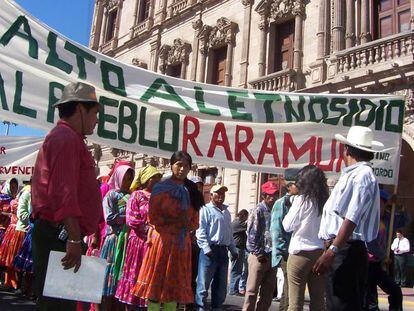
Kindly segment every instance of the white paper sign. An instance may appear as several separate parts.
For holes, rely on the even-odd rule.
[[[82,256],[82,265],[77,273],[72,272],[75,269],[64,270],[62,265],[61,260],[65,255],[63,252],[51,251],[49,257],[47,272],[43,294],[44,296],[93,303],[101,303],[104,282],[105,270],[107,264],[105,259],[94,257]]]

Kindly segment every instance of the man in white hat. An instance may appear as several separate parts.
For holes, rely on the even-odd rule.
[[[345,310],[351,310],[355,311],[362,310],[368,272],[368,266],[366,244],[376,238],[379,226],[380,206],[380,191],[371,166],[369,162],[374,158],[374,153],[384,148],[383,144],[373,140],[373,133],[368,127],[354,126],[349,129],[347,137],[337,134],[334,138],[346,145],[343,156],[346,167],[342,170],[342,174],[324,207],[319,233],[319,237],[327,242],[328,248],[316,263],[313,269],[314,273],[327,273],[327,309],[332,311]]]
[[[231,224],[231,216],[228,210],[228,206],[224,204],[225,194],[229,189],[222,185],[215,185],[210,189],[211,201],[202,207],[200,211],[200,225],[196,233],[197,241],[200,251],[195,302],[198,310],[207,310],[207,298],[209,288],[211,284],[211,310],[220,310],[225,300],[227,291],[227,278],[229,261],[228,254],[229,250],[233,258],[237,258],[238,253],[233,238],[233,234]]]
[[[95,171],[95,163],[84,141],[85,135],[91,135],[98,121],[97,117],[99,106],[94,87],[84,83],[76,82],[65,86],[61,99],[52,106],[58,108],[60,119],[57,124],[48,134],[38,154],[34,170],[32,185],[32,207],[35,220],[33,231],[33,255],[35,278],[35,290],[38,297],[37,310],[76,310],[76,302],[67,300],[46,297],[42,296],[49,254],[51,250],[65,252],[62,262],[64,269],[74,268],[75,273],[79,268],[83,251],[82,237],[94,233],[98,230],[98,223],[102,216],[101,197]]]

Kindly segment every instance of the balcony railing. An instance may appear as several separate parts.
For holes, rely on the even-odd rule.
[[[131,38],[134,38],[149,30],[151,26],[151,19],[147,18],[146,20],[132,27],[131,32]]]
[[[108,41],[101,45],[100,50],[103,54],[107,53],[111,51],[116,48],[117,40],[116,42],[115,38]]]
[[[179,14],[184,10],[190,5],[191,5],[193,1],[189,0],[173,0],[173,3],[170,5],[169,10],[169,16],[171,17],[175,16]]]
[[[276,72],[260,78],[253,80],[249,82],[254,89],[270,91],[291,91],[295,90],[297,74],[295,70],[291,69],[287,69],[282,71]]]
[[[412,59],[413,46],[412,37],[412,32],[402,33],[392,36],[370,42],[356,47],[341,51],[336,54],[337,64],[336,62],[337,69],[337,73],[344,74],[363,68],[370,67],[373,65],[379,64],[386,62],[393,64],[393,60],[397,60],[410,55]],[[394,64],[398,67],[398,62]]]

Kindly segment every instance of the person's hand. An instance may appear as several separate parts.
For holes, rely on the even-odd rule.
[[[211,251],[210,251],[205,254],[205,255],[210,258],[213,256],[213,252]]]
[[[316,262],[313,268],[313,272],[319,275],[322,274],[326,273],[330,268],[333,262],[335,257],[335,253],[331,250],[328,250],[323,253],[323,254]]]
[[[397,253],[401,252],[400,251],[399,248],[396,248],[395,251]]]
[[[267,258],[265,255],[257,255],[257,258],[260,263],[266,263],[268,259]]]
[[[100,245],[100,238],[95,235],[94,234],[91,241],[91,245],[92,249],[98,249]]]
[[[61,261],[63,266],[65,270],[71,269],[71,268],[75,267],[74,272],[76,273],[79,269],[81,265],[82,247],[81,243],[75,243],[67,242],[66,245],[66,254],[62,259]]]

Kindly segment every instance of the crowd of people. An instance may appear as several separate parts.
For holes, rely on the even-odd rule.
[[[59,111],[60,121],[47,136],[39,152],[32,181],[19,190],[17,179],[10,179],[2,187],[0,225],[0,266],[4,267],[4,286],[14,289],[21,288],[30,297],[36,297],[38,310],[84,310],[84,303],[42,296],[50,250],[65,252],[62,264],[65,269],[79,270],[82,254],[103,258],[107,263],[101,304],[90,304],[90,310],[176,310],[178,305],[184,305],[186,310],[221,310],[227,294],[244,296],[243,310],[268,310],[274,300],[280,301],[278,310],[303,311],[306,286],[309,291],[311,310],[378,310],[377,284],[389,295],[390,310],[402,310],[402,296],[400,286],[406,285],[404,266],[410,249],[408,241],[399,230],[393,245],[396,284],[382,268],[385,252],[385,226],[381,218],[389,195],[380,189],[369,163],[381,144],[373,140],[372,131],[365,127],[351,126],[347,137],[335,135],[345,145],[343,157],[346,165],[338,182],[330,194],[325,173],[315,165],[308,165],[293,172],[294,180],[286,184],[283,194],[280,185],[270,180],[262,184],[260,202],[249,210],[240,210],[233,221],[225,200],[228,187],[217,183],[210,188],[210,202],[204,202],[202,178],[189,175],[193,163],[190,155],[182,150],[174,152],[170,160],[171,173],[164,177],[152,164],[137,169],[132,162],[115,162],[108,176],[96,178],[93,160],[83,140],[85,135],[91,135],[96,124],[99,107],[93,87],[82,83],[72,83],[64,88],[62,98],[55,105]]]

